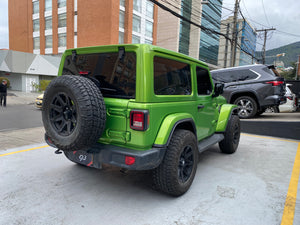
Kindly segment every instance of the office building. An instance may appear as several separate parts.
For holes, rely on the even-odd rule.
[[[210,32],[206,32],[194,25],[171,14],[171,13],[159,8],[158,11],[157,40],[157,45],[166,48],[185,54],[208,63],[212,68],[217,65],[218,57],[218,52],[219,36]],[[220,30],[222,0],[212,0],[208,2],[205,2],[201,0],[182,0],[180,1],[172,1],[160,2],[163,4],[174,12],[195,23],[216,31]]]
[[[220,36],[219,35],[206,30],[202,30],[200,36],[200,42],[199,59],[207,63],[214,64],[212,65],[217,65],[218,61],[219,41]],[[222,11],[222,0],[210,0],[208,4],[204,4],[202,10],[202,14],[201,25],[214,31],[219,32],[220,32],[220,28]]]
[[[38,54],[51,54],[55,55],[60,54],[66,49],[80,47],[124,43],[147,43],[156,44],[157,7],[151,2],[147,0],[44,0],[9,0],[9,49],[13,50]]]
[[[255,56],[256,42],[256,33],[254,28],[250,24],[247,20],[242,19],[238,19],[237,24],[237,32],[238,30],[237,39],[236,58],[235,62],[235,66],[249,65],[256,62],[253,56]],[[218,66],[226,68],[226,67],[230,67],[231,63],[231,42],[223,37],[221,35],[220,40],[219,47]],[[221,25],[221,32],[227,35],[232,40],[233,17],[230,17],[225,20],[222,20]]]

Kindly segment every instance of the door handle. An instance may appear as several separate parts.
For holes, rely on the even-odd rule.
[[[204,105],[199,105],[196,107],[199,109],[197,110],[202,109],[206,106]]]

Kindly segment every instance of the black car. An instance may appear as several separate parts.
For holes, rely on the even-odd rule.
[[[260,64],[256,65],[252,65],[228,68],[220,69],[211,71],[212,77],[215,83],[224,83],[224,91],[223,96],[227,99],[228,103],[232,103],[238,105],[239,109],[239,118],[251,118],[264,112],[267,107],[278,106],[286,102],[285,92],[286,86],[284,78],[280,77],[278,73],[273,65],[269,66]]]

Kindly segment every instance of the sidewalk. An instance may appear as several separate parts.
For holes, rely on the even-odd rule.
[[[32,92],[28,92],[14,91],[8,90],[7,99],[7,105],[11,105],[26,104],[34,104],[36,97],[43,93]]]
[[[10,131],[0,132],[0,144],[1,142],[0,149],[0,154],[4,151],[8,150],[9,149],[23,146],[27,145],[44,143],[45,142],[44,137],[45,132],[44,127],[35,127],[37,128],[32,128],[16,130]]]

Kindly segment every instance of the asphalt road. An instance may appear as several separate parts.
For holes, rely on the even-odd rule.
[[[33,104],[27,105],[28,104],[24,104],[20,105],[9,105],[6,107],[0,107],[0,132],[14,130],[31,128],[43,126],[41,114],[41,110],[35,108]]]
[[[140,225],[197,225],[253,225],[300,224],[300,196],[295,196],[298,182],[294,182],[295,178],[299,177],[300,163],[295,160],[296,154],[300,155],[300,142],[288,140],[254,136],[243,134],[237,152],[231,155],[220,154],[217,144],[201,154],[195,178],[190,190],[184,195],[178,198],[168,196],[153,189],[149,172],[130,171],[126,173],[121,173],[118,168],[106,166],[99,170],[77,165],[69,161],[62,155],[55,155],[53,148],[40,144],[11,149],[0,153],[0,224],[44,225],[59,224]],[[300,188],[298,184],[298,194]]]

